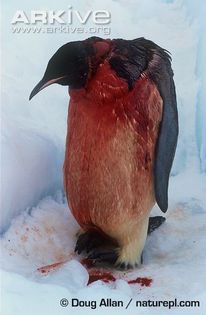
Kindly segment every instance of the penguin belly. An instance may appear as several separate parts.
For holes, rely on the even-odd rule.
[[[64,168],[64,183],[69,206],[75,218],[84,231],[95,229],[106,235],[118,243],[118,263],[125,263],[133,265],[140,263],[141,255],[145,242],[147,233],[149,214],[155,203],[153,173],[155,144],[158,136],[159,125],[162,117],[162,100],[155,85],[146,78],[141,78],[135,85],[134,89],[130,92],[117,98],[94,98],[91,91],[78,92],[71,95],[68,117],[68,128]]]

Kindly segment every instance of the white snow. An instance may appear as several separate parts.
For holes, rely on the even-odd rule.
[[[206,95],[203,86],[205,81],[204,60],[205,42],[203,38],[205,23],[203,19],[203,1],[181,0],[170,1],[152,0],[115,0],[106,0],[102,3],[96,0],[81,1],[69,3],[65,0],[53,4],[47,0],[25,1],[11,1],[3,4],[3,57],[2,70],[3,76],[2,91],[1,164],[2,168],[1,181],[0,227],[1,231],[2,302],[1,309],[3,315],[23,314],[51,314],[111,314],[111,309],[100,309],[60,307],[60,298],[66,298],[70,301],[72,297],[90,300],[98,300],[102,298],[111,298],[125,301],[126,306],[131,297],[133,300],[129,309],[113,309],[112,313],[125,314],[168,314],[203,314],[206,300],[205,280],[205,243],[206,239],[205,200],[205,173],[206,147],[204,138],[205,130],[204,120]],[[63,191],[62,169],[64,156],[68,99],[67,89],[56,85],[46,89],[29,102],[28,97],[31,91],[43,74],[48,60],[58,47],[67,42],[91,36],[91,34],[12,34],[10,22],[15,12],[20,9],[28,12],[32,9],[60,9],[67,10],[69,4],[73,4],[73,8],[84,12],[90,9],[107,9],[112,13],[111,35],[95,34],[101,37],[111,37],[134,38],[143,36],[154,41],[172,53],[177,92],[180,123],[180,133],[177,152],[170,181],[169,200],[169,209],[166,215],[167,220],[164,225],[148,237],[144,252],[144,264],[138,269],[124,273],[117,271],[113,273],[117,280],[111,283],[96,281],[87,286],[89,275],[87,270],[81,263],[81,258],[74,254],[74,249],[78,227],[68,208]],[[135,308],[134,299],[170,300],[175,298],[201,301],[201,307],[176,309]],[[128,284],[127,280],[134,279],[138,277],[150,277],[153,281],[150,287]],[[44,275],[36,269],[56,262],[65,262],[60,267]],[[152,213],[161,215],[157,206]],[[90,20],[87,26],[93,26]]]

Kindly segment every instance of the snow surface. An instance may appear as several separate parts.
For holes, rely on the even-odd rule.
[[[73,8],[84,12],[90,9],[106,9],[111,12],[112,18],[110,37],[134,38],[143,36],[154,41],[172,53],[177,92],[180,123],[180,133],[177,151],[170,181],[169,202],[169,209],[166,214],[167,220],[164,225],[148,237],[144,252],[144,264],[139,269],[125,273],[114,272],[118,280],[107,285],[100,280],[87,286],[89,275],[85,267],[80,263],[81,258],[73,254],[78,227],[69,210],[63,192],[62,179],[68,99],[66,88],[56,85],[48,88],[38,95],[29,104],[28,96],[43,74],[48,60],[58,47],[69,41],[81,39],[90,36],[70,34],[12,34],[10,22],[16,10],[22,9],[29,13],[31,9],[68,9],[68,2],[64,0],[53,5],[47,0],[17,1],[12,0],[4,3],[2,17],[4,29],[3,36],[3,58],[2,69],[3,75],[2,92],[1,163],[2,167],[1,184],[0,227],[1,231],[2,301],[1,310],[3,315],[23,314],[82,314],[93,313],[103,314],[110,313],[112,309],[99,310],[62,308],[59,304],[61,298],[78,297],[82,299],[98,299],[104,297],[123,299],[127,305],[130,298],[143,300],[150,299],[165,300],[174,298],[201,301],[201,309],[186,308],[174,310],[160,309],[138,309],[138,313],[169,314],[203,314],[206,299],[205,280],[205,221],[205,173],[206,150],[204,121],[206,96],[204,86],[206,79],[203,60],[206,44],[203,39],[205,27],[203,1],[183,0],[168,1],[154,0],[121,0],[115,1],[105,0],[103,4],[96,0],[92,0],[73,2]],[[151,287],[142,287],[138,284],[129,285],[126,280],[138,277],[151,277],[153,281]],[[61,261],[65,261],[64,265],[47,275],[42,275],[37,269],[43,266]],[[137,314],[137,310],[132,304],[127,314]],[[161,214],[156,207],[152,213]],[[111,313],[122,313],[119,308]],[[109,37],[101,33],[96,36]]]

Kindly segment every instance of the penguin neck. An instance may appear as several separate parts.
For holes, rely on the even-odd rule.
[[[94,102],[100,105],[104,105],[114,103],[116,102],[116,100],[121,98],[128,94],[128,87],[127,82],[117,76],[117,75],[111,68],[108,62],[104,60],[104,63],[100,64],[96,72],[88,81],[85,87],[81,89],[76,90],[72,89],[69,90],[70,97],[75,100],[86,99],[90,102]]]

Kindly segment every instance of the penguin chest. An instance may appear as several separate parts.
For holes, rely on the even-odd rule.
[[[161,110],[158,110],[158,117],[152,117],[154,109],[145,111],[141,108],[140,112],[136,109],[137,113],[134,113],[133,100],[136,104],[135,95],[132,95],[131,99],[120,100],[112,104],[108,103],[104,104],[87,101],[71,99],[68,118],[68,132],[66,146],[66,151],[64,169],[64,177],[65,187],[69,205],[72,212],[78,222],[84,229],[97,228],[110,236],[117,225],[120,226],[126,222],[139,219],[147,213],[154,204],[153,171],[154,151],[157,135],[159,122],[161,117]],[[158,97],[155,101],[155,107],[161,108],[161,100],[158,104]]]

